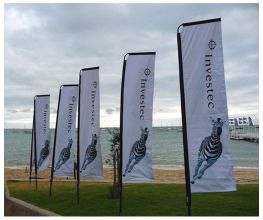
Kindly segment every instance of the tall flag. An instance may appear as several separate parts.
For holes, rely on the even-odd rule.
[[[152,158],[152,116],[153,102],[154,80],[155,52],[145,52],[143,53],[128,53],[124,58],[122,82],[121,95],[121,131],[121,164],[122,182],[144,182],[153,181]]]
[[[55,134],[53,154],[52,165],[51,179],[55,176],[61,176],[70,177],[74,176],[74,152],[73,147],[75,139],[76,123],[76,113],[78,101],[78,85],[74,84],[72,85],[62,85],[60,88],[58,108]]]
[[[81,178],[103,179],[103,167],[101,151],[100,138],[100,101],[99,78],[99,67],[92,68],[88,68],[80,70],[79,87],[79,95],[78,128],[78,142],[79,174]]]
[[[253,123],[251,117],[243,116],[244,117],[233,118],[229,118],[229,125],[234,126],[253,126]]]
[[[243,126],[244,125],[249,126],[253,126],[252,119],[249,117],[239,117],[237,118],[238,124],[238,126]]]
[[[31,179],[32,168],[34,165],[35,169],[35,174],[37,178],[37,171],[41,171],[47,168],[49,164],[50,156],[50,95],[36,95],[34,98],[34,112],[33,121],[31,146],[30,169],[30,181]],[[36,188],[37,186],[37,180],[36,182]]]
[[[178,29],[178,46],[180,74],[181,103],[182,111],[182,120],[184,136],[185,159],[186,167],[186,179],[188,182],[188,187],[191,192],[212,192],[233,191],[237,190],[233,173],[232,154],[230,144],[230,140],[227,105],[224,71],[221,24],[221,18],[216,19],[187,23],[182,24]]]
[[[50,146],[50,95],[37,95],[36,97],[35,95],[34,106],[35,111],[34,130],[34,142],[35,146],[36,164],[37,170],[39,171],[43,170],[47,168],[49,164]]]
[[[238,126],[238,122],[236,118],[229,118],[229,126]]]

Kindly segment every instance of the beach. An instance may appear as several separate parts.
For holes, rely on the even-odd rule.
[[[184,178],[184,156],[182,138],[182,132],[177,131],[182,127],[153,127],[152,160],[155,182],[160,183],[185,183]],[[31,130],[16,129],[5,129],[5,180],[13,179],[28,180],[29,178],[29,165],[31,136],[28,132]],[[259,144],[245,141],[231,140],[230,141],[233,157],[234,174],[238,184],[255,183],[259,183]],[[101,133],[102,161],[104,164],[104,180],[99,181],[112,182],[113,180],[113,173],[112,168],[104,163],[106,160],[110,158],[110,141],[111,135],[105,129],[101,129]],[[38,173],[39,179],[50,180],[50,166],[49,168]],[[250,134],[253,130],[254,134],[258,134],[258,128],[242,129],[244,134]],[[73,149],[72,154],[76,154],[76,140],[73,145]],[[64,180],[67,178],[55,177],[54,180]],[[51,131],[51,137],[54,137],[54,128]],[[34,177],[34,169],[32,175]]]
[[[153,170],[154,172],[155,182],[164,183],[185,183],[184,176],[184,169],[180,168],[176,169],[176,168],[167,169],[163,168],[154,168]],[[259,169],[243,168],[234,168],[234,174],[237,184],[259,184]],[[14,179],[19,180],[29,180],[29,166],[22,166],[18,168],[14,167],[5,168],[5,180],[10,180]],[[113,169],[109,167],[104,167],[104,180],[96,180],[95,181],[112,182],[113,180]],[[38,174],[39,179],[48,180],[50,179],[50,168],[40,172]],[[54,180],[64,180],[67,178],[58,177],[54,177]],[[32,172],[32,176],[34,177],[34,172]],[[95,180],[87,180],[88,181],[93,181]],[[81,181],[86,181],[82,179]],[[72,179],[74,178],[69,178]]]

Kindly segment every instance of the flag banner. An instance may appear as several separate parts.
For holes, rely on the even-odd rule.
[[[70,177],[74,176],[74,151],[73,147],[75,139],[76,123],[76,113],[78,101],[78,85],[62,85],[60,89],[58,109],[57,113],[56,130],[55,132],[54,151],[53,155],[54,159],[53,168],[54,176],[63,176]]]
[[[229,125],[232,126],[238,126],[238,122],[236,118],[229,118]]]
[[[249,117],[239,117],[237,118],[238,124],[238,126],[242,126],[246,125],[247,126],[251,126],[252,122],[251,118]]]
[[[249,125],[249,122],[247,117],[239,117],[237,118],[238,122],[238,126]]]
[[[34,114],[35,120],[34,118],[33,135],[33,158],[35,159],[35,154],[36,156],[36,162],[37,170],[40,171],[45,169],[48,167],[50,159],[50,95],[37,95],[34,99]],[[36,154],[35,152],[36,149]]]
[[[230,118],[229,121],[229,125],[242,126],[253,126],[253,123],[251,117],[244,116],[242,117],[234,118]]]
[[[125,56],[124,63],[122,80],[121,109],[121,134],[122,173],[122,182],[144,182],[153,181],[152,158],[152,118],[153,102],[154,80],[155,52],[148,52],[144,53],[130,53]]]
[[[188,148],[189,168],[190,172],[191,192],[209,192],[232,191],[237,190],[233,173],[232,154],[230,144],[229,124],[224,73],[223,53],[221,27],[221,18],[206,21],[187,23],[183,24],[179,29],[181,40],[181,54],[182,68],[179,73],[183,75],[183,81],[186,125]]]
[[[79,159],[80,162],[79,167],[80,177],[84,178],[99,179],[103,179],[103,167],[101,151],[100,138],[100,101],[99,78],[99,66],[94,68],[88,68],[80,70],[79,93],[79,131],[78,135]]]

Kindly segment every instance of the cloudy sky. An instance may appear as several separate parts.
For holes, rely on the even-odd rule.
[[[156,51],[155,86],[154,95],[153,126],[161,126],[180,125],[181,121],[176,31],[180,23],[222,17],[223,42],[226,84],[229,114],[231,116],[250,115],[254,121],[258,122],[259,94],[259,41],[259,12],[257,4],[5,4],[4,11],[4,44],[5,48],[4,59],[5,65],[4,70],[5,128],[32,128],[33,98],[35,94],[51,94],[51,127],[55,127],[55,122],[59,89],[60,85],[78,83],[78,74],[80,69],[86,67],[100,66],[101,110],[101,127],[119,126],[119,110],[121,77],[123,57],[127,52]]]

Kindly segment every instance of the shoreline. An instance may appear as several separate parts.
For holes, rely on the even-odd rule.
[[[182,165],[161,165],[153,164],[152,166],[154,171],[156,169],[161,170],[184,170],[184,166]],[[25,171],[26,167],[29,169],[29,164],[25,165],[20,165],[4,166],[5,169],[18,169],[16,170],[24,169]],[[240,166],[239,166],[233,166],[234,170],[259,170],[259,167]],[[105,164],[103,164],[103,169],[107,169],[112,168],[112,166]],[[51,166],[50,166],[46,169],[51,169]]]
[[[154,178],[154,182],[159,183],[185,183],[185,178],[184,167],[178,166],[167,167],[166,165],[162,166],[153,165]],[[259,184],[259,168],[251,167],[252,168],[246,167],[234,167],[234,174],[237,184]],[[13,167],[5,167],[4,172],[4,176],[5,180],[13,180],[11,179],[20,180],[29,180],[29,166],[15,166]],[[81,181],[102,182],[113,182],[113,170],[110,166],[106,165],[107,166],[103,166],[104,176],[104,180],[81,179]],[[38,179],[49,180],[50,178],[50,170],[49,168],[45,170],[38,173]],[[54,180],[67,180],[67,177],[55,177]],[[74,180],[74,178],[70,176],[69,180]],[[34,169],[32,172],[32,177],[34,177]]]

